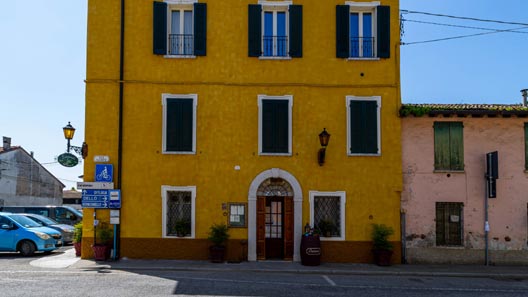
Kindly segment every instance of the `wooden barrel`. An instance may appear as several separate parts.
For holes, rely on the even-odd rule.
[[[303,234],[301,242],[301,261],[302,265],[311,266],[316,266],[320,265],[321,250],[320,237],[318,236],[304,236]]]

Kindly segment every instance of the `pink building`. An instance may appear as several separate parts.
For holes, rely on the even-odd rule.
[[[405,104],[400,111],[402,119],[403,189],[401,202],[402,216],[404,255],[408,263],[449,263],[460,264],[473,263],[477,264],[484,263],[486,246],[485,234],[486,164],[486,153],[497,151],[499,178],[496,182],[496,198],[488,198],[488,260],[490,264],[528,264],[528,108],[517,105],[421,105]]]

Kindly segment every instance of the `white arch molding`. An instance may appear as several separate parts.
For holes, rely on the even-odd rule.
[[[287,171],[277,168],[273,168],[262,172],[254,178],[250,186],[248,194],[248,261],[257,261],[257,252],[256,248],[257,244],[256,228],[257,204],[257,190],[262,183],[269,178],[280,178],[286,180],[291,186],[293,190],[294,212],[294,231],[293,238],[294,242],[293,259],[295,261],[300,261],[300,244],[302,233],[302,203],[303,199],[302,195],[302,191],[299,183],[295,177]]]

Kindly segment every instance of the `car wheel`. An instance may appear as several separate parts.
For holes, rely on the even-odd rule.
[[[35,245],[33,242],[29,241],[26,240],[21,243],[19,247],[19,252],[20,252],[22,256],[29,256],[33,255],[36,249]]]

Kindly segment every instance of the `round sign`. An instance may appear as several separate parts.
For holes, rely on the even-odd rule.
[[[74,155],[70,153],[64,153],[58,156],[58,162],[62,165],[66,167],[73,167],[77,165],[78,163],[78,158]]]

